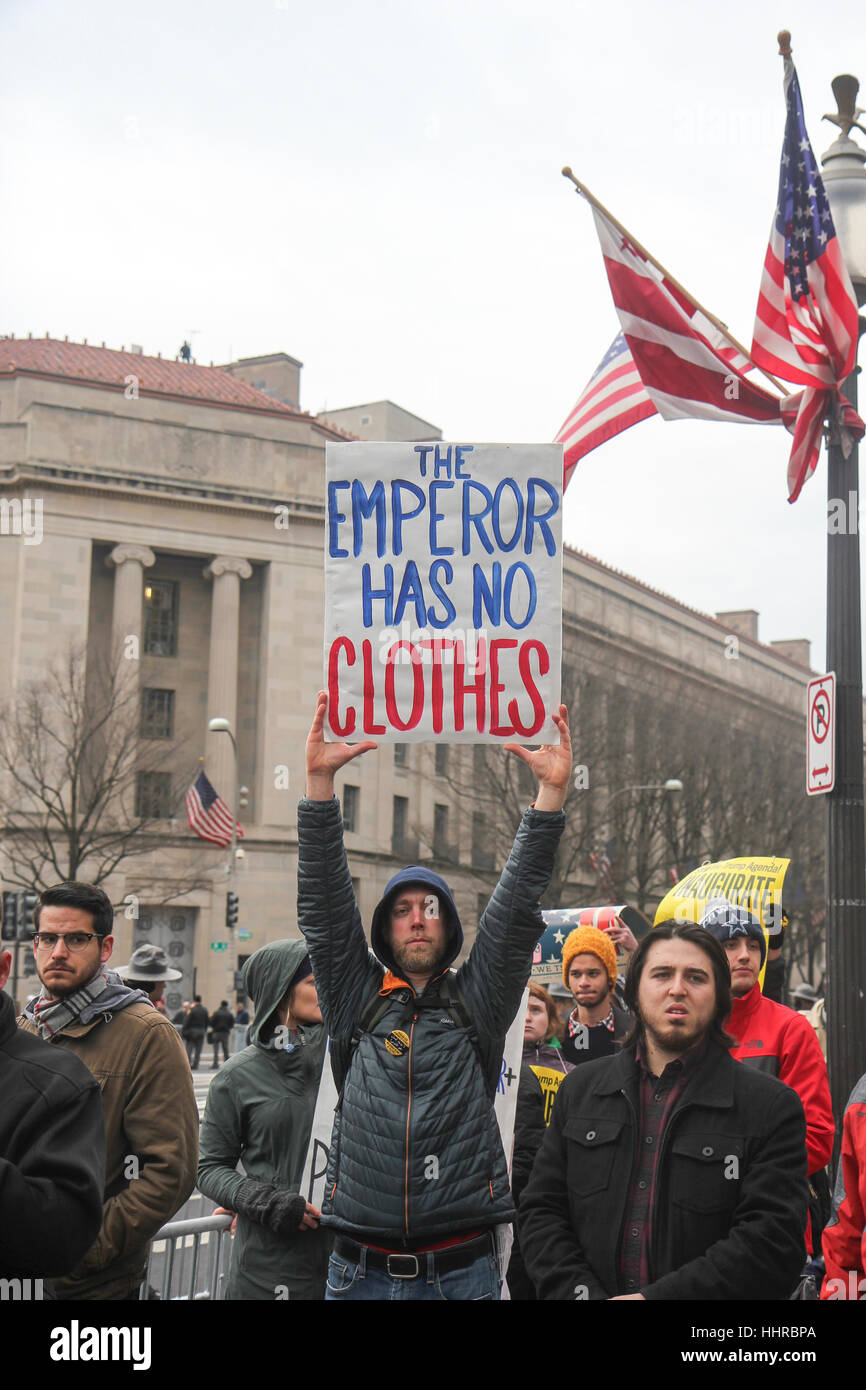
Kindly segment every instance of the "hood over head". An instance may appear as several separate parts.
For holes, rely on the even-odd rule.
[[[293,982],[293,978],[307,955],[307,943],[302,938],[297,940],[280,940],[261,947],[246,962],[243,968],[244,988],[255,1004],[255,1018],[249,1029],[247,1037],[248,1044],[266,1045],[276,1025],[274,1013]]]
[[[425,867],[414,865],[401,870],[389,880],[382,898],[374,911],[371,927],[371,942],[374,953],[383,965],[396,974],[400,974],[386,936],[391,905],[400,890],[410,887],[428,889],[438,897],[446,912],[447,942],[445,957],[442,962],[442,969],[450,965],[460,952],[464,939],[462,926],[450,888],[442,877]]]

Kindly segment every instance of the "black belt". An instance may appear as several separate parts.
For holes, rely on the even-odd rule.
[[[415,1252],[386,1252],[362,1245],[341,1234],[336,1237],[334,1244],[334,1252],[356,1263],[360,1262],[362,1251],[366,1252],[365,1264],[367,1268],[382,1270],[392,1277],[410,1279],[416,1278],[427,1272],[428,1255],[433,1255],[435,1272],[444,1273],[469,1266],[485,1253],[493,1253],[492,1237],[488,1232],[481,1236],[454,1246],[448,1246],[438,1250]]]

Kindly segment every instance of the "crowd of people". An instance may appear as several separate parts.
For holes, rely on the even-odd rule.
[[[447,882],[426,866],[405,867],[390,880],[372,916],[368,946],[346,857],[334,775],[376,744],[325,742],[326,694],[320,693],[307,745],[307,783],[298,818],[298,923],[304,939],[272,942],[247,959],[243,979],[255,1016],[224,1001],[210,1014],[197,995],[171,1020],[160,1007],[166,981],[178,978],[157,946],[140,946],[127,966],[111,970],[113,908],[100,888],[71,882],[43,891],[36,912],[35,959],[42,990],[16,1020],[10,996],[0,992],[0,1278],[39,1278],[57,1299],[136,1299],[152,1237],[180,1208],[194,1187],[237,1217],[226,1296],[237,1300],[724,1300],[855,1299],[866,1295],[866,1076],[846,1109],[834,1201],[827,1177],[835,1136],[826,1065],[815,1020],[768,997],[777,969],[760,922],[742,906],[711,902],[698,922],[662,921],[638,941],[625,925],[576,927],[562,943],[562,1008],[546,987],[530,982],[509,1167],[494,1106],[506,1034],[527,985],[534,947],[544,928],[540,902],[552,873],[572,766],[566,708],[552,715],[560,741],[537,749],[506,745],[533,773],[537,787],[464,963],[461,916]],[[338,1094],[321,1207],[304,1196],[302,1178],[326,1053]],[[213,1077],[200,1132],[192,1077],[206,1040],[213,1044]],[[10,972],[7,952],[0,954],[0,987]]]

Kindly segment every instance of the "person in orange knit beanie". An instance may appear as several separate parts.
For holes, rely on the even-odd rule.
[[[566,1022],[562,1049],[563,1057],[568,1061],[576,1064],[613,1054],[615,1041],[624,1035],[628,1027],[628,1014],[614,1001],[613,992],[617,977],[616,949],[609,935],[604,930],[588,925],[579,927],[570,933],[563,946],[563,980],[575,999],[575,1007]]]

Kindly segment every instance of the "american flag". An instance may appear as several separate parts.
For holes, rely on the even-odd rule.
[[[597,207],[592,207],[612,294],[629,351],[650,401],[664,419],[697,418],[750,423],[781,423],[780,399],[746,378],[749,362],[731,346],[685,296],[648,261]]]
[[[858,312],[852,286],[840,250],[824,185],[806,131],[798,79],[791,58],[786,56],[784,78],[787,114],[777,201],[759,294],[752,349],[755,362],[786,380],[807,387],[799,397],[788,476],[789,500],[793,502],[817,464],[823,421],[836,395],[842,412],[842,424],[859,436],[864,424],[836,387],[852,370],[856,359]]]
[[[568,485],[577,461],[595,448],[629,427],[657,413],[643,386],[622,332],[619,332],[565,422],[554,439],[564,445],[564,488]]]
[[[193,831],[201,838],[221,847],[229,846],[232,838],[232,816],[229,808],[219,796],[202,770],[187,792],[185,800],[188,822]],[[236,822],[237,836],[242,837],[244,832],[240,824]]]

